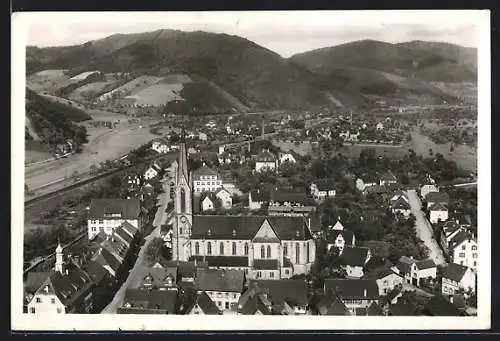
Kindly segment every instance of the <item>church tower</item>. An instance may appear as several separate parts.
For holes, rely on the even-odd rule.
[[[63,274],[64,270],[64,269],[63,248],[61,246],[59,242],[58,245],[56,249],[56,254],[55,271],[60,273]]]
[[[185,144],[181,142],[176,183],[174,204],[175,214],[173,229],[172,252],[172,256],[174,260],[187,261],[190,256],[190,243],[192,220],[192,190],[191,175],[188,170],[187,161],[187,156]]]

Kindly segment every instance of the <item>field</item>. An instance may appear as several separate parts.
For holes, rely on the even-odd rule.
[[[99,71],[88,71],[79,74],[69,79],[73,80],[77,80],[77,81],[86,79],[89,76]]]
[[[125,98],[132,98],[136,100],[135,105],[152,106],[158,106],[163,105],[171,101],[184,99],[178,95],[183,88],[183,84],[173,84],[157,83],[130,96],[126,96]]]
[[[452,83],[436,82],[432,84],[443,91],[448,93],[454,96],[458,96],[471,101],[477,101],[477,84],[469,83]]]
[[[118,94],[123,93],[121,94],[129,93],[133,94],[142,90],[150,86],[159,82],[163,77],[147,76],[141,76],[107,93],[100,96],[99,99],[101,101],[109,99],[113,94],[118,93]]]
[[[433,154],[441,153],[445,158],[456,162],[458,166],[469,171],[477,172],[477,150],[465,145],[458,145],[454,146],[454,151],[450,152],[451,143],[443,144],[436,144],[427,137],[413,131],[412,135],[413,139],[412,143],[412,147],[418,155],[429,156],[429,149],[432,149]]]
[[[46,91],[52,88],[56,87],[59,82],[68,80],[68,77],[64,75],[65,70],[45,70],[36,73],[32,75],[27,78],[27,86],[37,92]]]
[[[311,152],[312,150],[312,145],[308,142],[302,142],[301,144],[297,145],[296,146],[293,142],[287,141],[277,140],[273,140],[272,143],[283,150],[286,151],[292,150],[300,155],[305,155]]]

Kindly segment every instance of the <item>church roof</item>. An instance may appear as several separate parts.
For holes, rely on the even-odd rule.
[[[221,239],[250,240],[255,236],[266,219],[280,240],[306,240],[313,239],[307,226],[304,217],[300,216],[294,216],[290,217],[286,216],[228,216],[206,215],[193,215],[192,234],[192,239]]]

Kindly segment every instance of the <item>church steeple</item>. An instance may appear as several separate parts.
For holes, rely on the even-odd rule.
[[[64,270],[63,249],[60,243],[61,242],[58,242],[58,245],[56,249],[56,254],[55,271],[60,273],[63,274]]]
[[[178,173],[177,171],[178,177],[178,184],[181,177],[184,177],[185,181],[189,181],[188,171],[187,160],[187,156],[186,149],[184,141],[180,144],[180,151],[178,167]]]

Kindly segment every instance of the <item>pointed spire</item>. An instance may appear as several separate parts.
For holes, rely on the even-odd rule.
[[[183,141],[180,145],[180,151],[178,167],[178,176],[184,176],[187,182],[188,178],[188,174],[187,157],[185,144]]]

